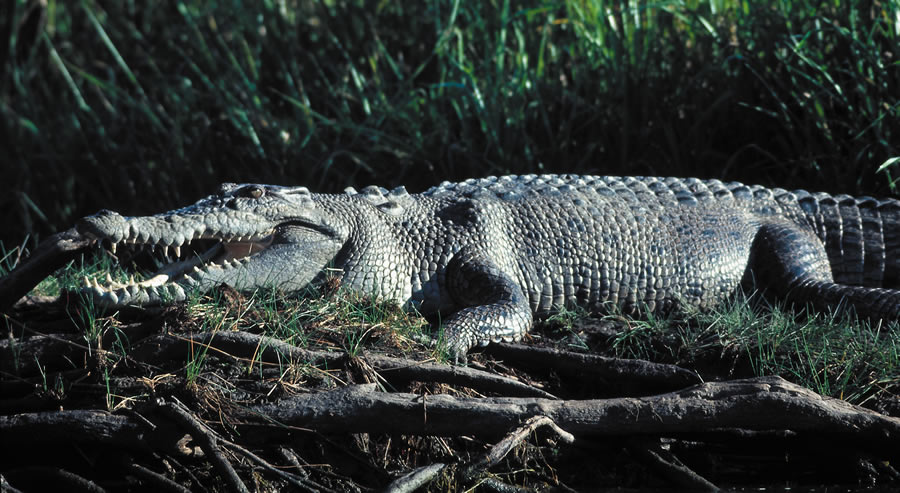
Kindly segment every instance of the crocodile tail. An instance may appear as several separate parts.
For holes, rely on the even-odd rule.
[[[834,278],[837,283],[871,287],[900,288],[900,201],[893,199],[877,199],[870,197],[857,197],[797,191],[797,199],[808,220],[824,243],[832,268]]]

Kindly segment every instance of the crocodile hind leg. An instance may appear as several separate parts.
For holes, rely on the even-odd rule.
[[[519,284],[484,254],[463,250],[457,254],[447,267],[447,282],[448,288],[456,303],[463,308],[450,316],[443,325],[445,341],[455,363],[464,363],[467,351],[476,345],[485,345],[491,342],[518,340],[531,328],[533,317],[528,300]]]
[[[823,245],[814,235],[793,225],[781,224],[768,224],[761,227],[752,247],[751,267],[755,276],[776,293],[796,302],[812,304],[818,311],[851,306],[859,316],[875,321],[880,320],[888,321],[900,319],[900,290],[847,285],[834,282],[830,265]]]

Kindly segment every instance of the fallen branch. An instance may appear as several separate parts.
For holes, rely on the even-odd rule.
[[[64,265],[93,244],[96,240],[84,237],[73,228],[67,231],[55,234],[40,243],[28,259],[21,263],[6,276],[0,279],[0,311],[5,311],[23,297],[42,280]]]
[[[260,361],[268,363],[282,363],[286,361],[301,362],[315,366],[334,367],[342,365],[347,357],[345,353],[309,350],[266,336],[237,331],[220,331],[192,334],[184,336],[170,335],[147,339],[141,347],[132,352],[131,357],[148,362],[165,360],[184,359],[192,348],[207,346],[224,354],[250,361]],[[387,377],[403,380],[431,381],[465,386],[484,392],[494,392],[506,395],[536,397],[555,399],[552,394],[515,380],[476,369],[429,362],[421,362],[367,353],[364,357],[370,365]]]
[[[145,322],[131,324],[115,329],[105,329],[99,337],[86,342],[84,334],[61,334],[45,333],[23,326],[23,332],[28,333],[27,337],[13,337],[11,333],[6,339],[0,340],[0,371],[24,377],[53,372],[80,368],[85,361],[110,359],[117,360],[122,358],[135,362],[127,355],[122,355],[110,350],[116,347],[116,343],[122,343],[127,347],[133,341],[142,339],[151,333],[157,331],[163,326],[164,318],[157,316]]]
[[[825,397],[777,377],[764,377],[753,379],[706,383],[677,392],[647,397],[602,399],[573,401],[530,398],[459,398],[448,395],[423,395],[376,392],[374,384],[355,386],[334,391],[292,396],[275,403],[252,406],[244,417],[249,421],[260,415],[283,425],[312,428],[323,432],[338,431],[352,433],[392,433],[449,436],[464,435],[497,436],[499,430],[509,429],[534,415],[546,415],[562,428],[574,434],[618,436],[679,434],[734,429],[763,431],[787,429],[800,432],[845,436],[869,447],[885,447],[900,437],[900,418],[889,417],[836,399]]]
[[[6,447],[12,447],[16,444],[56,444],[66,442],[93,443],[146,451],[152,448],[154,434],[150,434],[148,429],[140,422],[128,416],[114,415],[103,411],[87,410],[70,410],[19,414],[8,416],[0,416],[0,442]]]
[[[489,345],[487,351],[498,358],[509,361],[513,360],[541,370],[551,370],[556,373],[579,379],[592,379],[615,389],[617,393],[638,394],[657,393],[681,389],[702,382],[696,373],[674,365],[634,359],[613,358],[590,354],[516,344],[500,343]]]
[[[530,398],[460,398],[444,394],[423,396],[414,394],[376,392],[374,384],[346,387],[338,390],[288,397],[274,403],[251,406],[242,416],[248,425],[261,417],[284,426],[312,428],[321,432],[382,433],[449,436],[466,435],[494,437],[536,415],[546,415],[560,427],[575,435],[627,436],[632,435],[681,435],[693,433],[728,433],[735,429],[755,431],[790,430],[797,433],[846,437],[866,447],[898,452],[893,446],[900,435],[900,418],[890,417],[835,399],[822,396],[777,377],[762,377],[753,379],[707,383],[677,392],[648,397],[583,400],[554,400]],[[73,410],[0,416],[0,441],[6,444],[69,440],[143,448],[149,446],[144,424],[134,418],[97,411]]]

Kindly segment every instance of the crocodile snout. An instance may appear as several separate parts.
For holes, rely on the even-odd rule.
[[[98,237],[105,237],[115,232],[123,230],[126,222],[126,218],[118,213],[107,209],[102,209],[93,215],[82,218],[76,224],[76,228],[79,233],[86,234]]]

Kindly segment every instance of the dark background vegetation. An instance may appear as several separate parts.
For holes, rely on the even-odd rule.
[[[404,184],[414,192],[443,181],[492,174],[546,172],[697,176],[852,194],[894,194],[891,159],[900,155],[900,6],[891,1],[740,0],[648,1],[408,1],[286,0],[274,1],[4,0],[0,18],[0,140],[0,239],[8,246],[35,241],[103,207],[131,214],[161,212],[213,192],[220,181],[304,184],[317,191],[339,191],[347,186]]]

